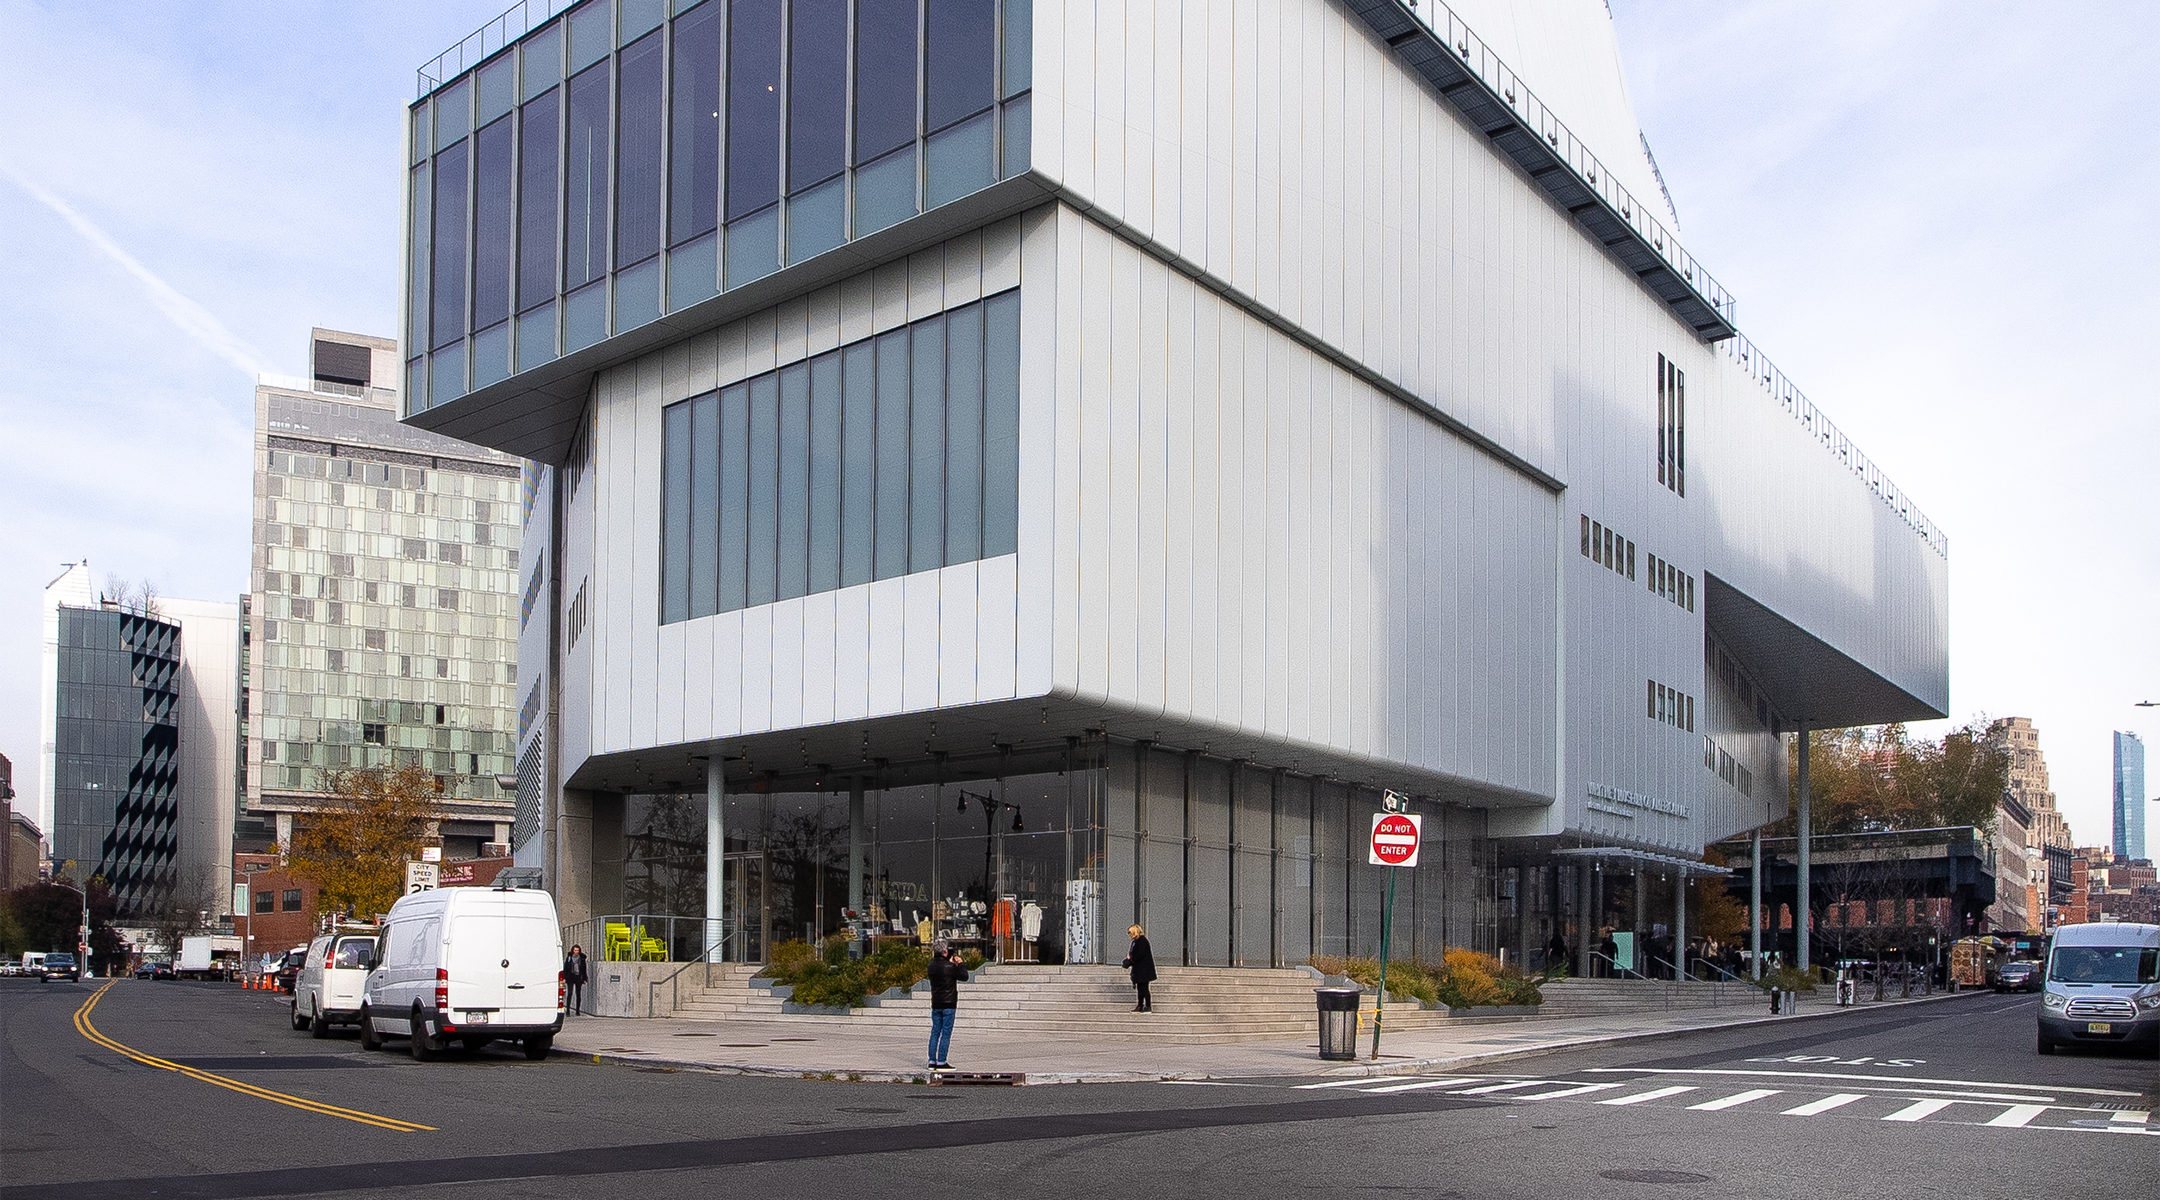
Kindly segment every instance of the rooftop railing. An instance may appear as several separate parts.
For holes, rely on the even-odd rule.
[[[520,0],[506,11],[419,69],[417,73],[417,99],[422,99],[520,38],[576,4],[579,0]]]

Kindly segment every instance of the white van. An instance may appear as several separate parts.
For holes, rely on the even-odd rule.
[[[315,1038],[326,1038],[331,1025],[357,1023],[364,989],[379,931],[371,927],[349,927],[316,938],[309,946],[294,986],[291,1017],[294,1030],[308,1030]]]
[[[454,1040],[473,1050],[497,1040],[519,1040],[528,1059],[545,1058],[564,1019],[563,953],[553,898],[542,890],[447,888],[409,894],[396,902],[385,921],[362,996],[359,1020],[362,1047],[380,1049],[384,1036],[408,1036],[413,1057],[427,1062]]]
[[[2090,923],[2060,926],[2055,933],[2048,958],[2038,1022],[2038,1051],[2050,1055],[2060,1046],[2078,1044],[2131,1044],[2160,1051],[2160,924]]]

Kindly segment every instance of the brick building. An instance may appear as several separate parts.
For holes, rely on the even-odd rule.
[[[232,858],[237,901],[245,899],[235,907],[234,932],[242,938],[246,954],[251,961],[308,942],[316,928],[317,886],[288,873],[275,853],[239,853]],[[240,888],[249,893],[243,898],[237,892]]]

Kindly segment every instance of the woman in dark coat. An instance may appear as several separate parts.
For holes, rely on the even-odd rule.
[[[1133,1012],[1151,1012],[1150,984],[1157,976],[1151,947],[1140,925],[1129,926],[1128,932],[1132,942],[1122,965],[1129,971],[1137,992],[1137,1001]]]

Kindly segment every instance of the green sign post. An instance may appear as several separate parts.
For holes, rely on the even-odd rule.
[[[1391,946],[1392,917],[1398,868],[1416,866],[1421,836],[1421,816],[1407,813],[1408,798],[1390,790],[1383,794],[1384,811],[1374,814],[1368,863],[1388,867],[1388,883],[1382,919],[1378,994],[1376,1000],[1371,1058],[1379,1058],[1383,1018],[1387,994],[1385,986]]]

